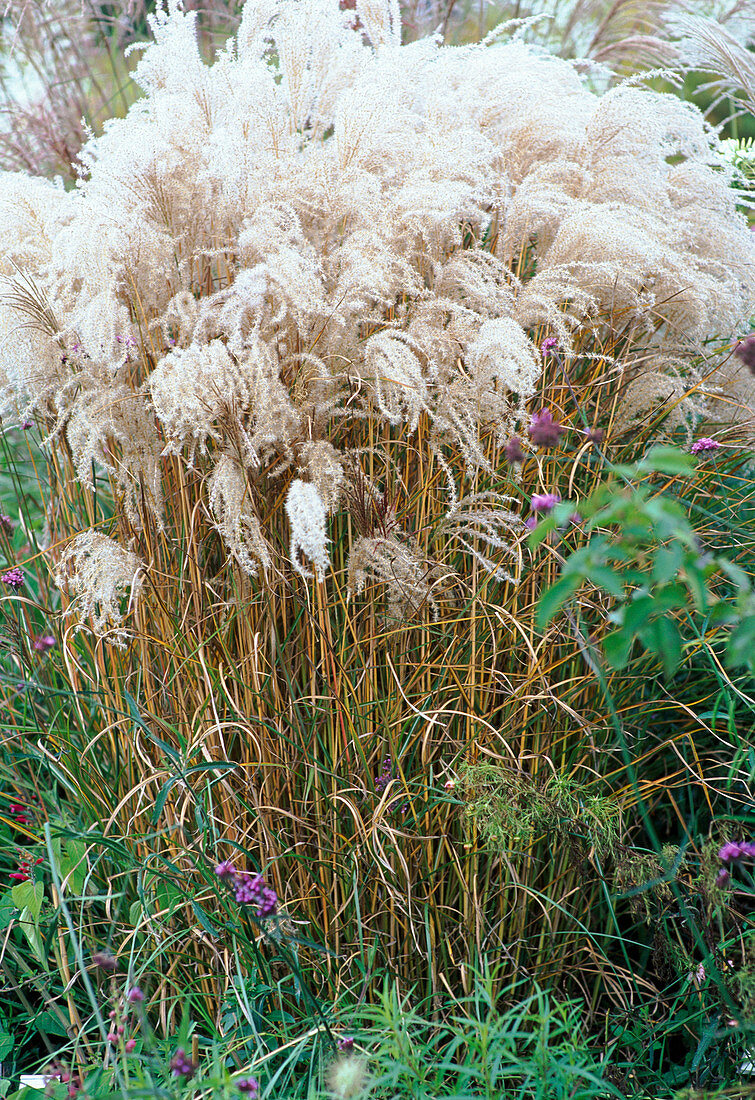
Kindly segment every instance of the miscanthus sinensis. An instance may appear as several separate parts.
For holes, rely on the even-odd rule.
[[[524,438],[543,363],[542,338],[556,339],[565,357],[591,339],[631,328],[633,353],[621,366],[631,380],[626,416],[640,415],[645,395],[677,395],[685,355],[711,333],[732,333],[755,303],[755,248],[730,188],[731,169],[696,107],[629,83],[597,96],[572,64],[501,36],[471,47],[449,48],[432,37],[403,46],[396,0],[357,0],[355,11],[342,11],[337,0],[247,0],[238,33],[208,66],[197,51],[194,16],[172,0],[149,19],[154,41],[143,49],[135,73],[143,97],[86,144],[76,190],[16,173],[0,177],[0,270],[7,284],[0,310],[0,375],[5,411],[41,418],[51,445],[67,447],[84,484],[97,467],[109,472],[131,525],[165,520],[161,470],[178,459],[189,467],[228,554],[246,572],[269,570],[272,550],[257,503],[265,494],[286,500],[292,563],[303,575],[325,576],[329,562],[327,517],[353,499],[346,486],[360,451],[347,432],[363,422],[422,437],[424,446],[464,477],[488,466],[486,439]],[[358,589],[367,575],[389,578],[401,562],[397,603],[406,608],[431,600],[436,571],[415,553],[411,532],[392,528],[388,542],[377,531],[360,530],[351,574]],[[453,489],[446,536],[474,554],[481,542],[506,558],[506,532],[520,522],[502,497],[500,515],[472,490],[462,508]],[[117,621],[112,577],[105,586],[95,619]]]

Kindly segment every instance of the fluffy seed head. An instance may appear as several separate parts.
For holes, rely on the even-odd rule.
[[[125,613],[122,608],[123,600],[128,597],[130,603],[137,598],[143,581],[144,563],[133,553],[124,549],[115,540],[91,529],[75,537],[64,550],[54,572],[55,584],[73,597],[66,613],[77,618],[81,626],[88,619],[94,633],[107,634],[118,644],[124,645],[127,635],[124,624]]]
[[[368,1081],[366,1060],[360,1056],[349,1054],[334,1061],[329,1069],[327,1078],[329,1091],[334,1100],[354,1100],[364,1094]]]
[[[291,532],[290,559],[295,569],[305,578],[311,578],[312,574],[303,563],[302,554],[315,566],[318,580],[323,580],[329,566],[326,530],[326,507],[315,486],[296,479],[291,482],[285,504]]]

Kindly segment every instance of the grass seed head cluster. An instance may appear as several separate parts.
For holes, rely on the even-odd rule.
[[[194,15],[173,2],[150,18],[153,41],[137,54],[141,99],[86,144],[75,189],[14,172],[0,176],[0,379],[4,416],[35,423],[46,441],[50,481],[45,547],[65,610],[105,639],[79,632],[68,668],[77,722],[53,763],[67,790],[88,790],[79,804],[135,852],[148,896],[166,858],[203,912],[216,901],[204,837],[187,823],[203,820],[214,847],[244,854],[250,873],[264,869],[284,907],[333,950],[322,966],[336,985],[359,965],[368,985],[386,960],[408,981],[430,975],[433,992],[485,950],[501,950],[520,975],[598,974],[581,919],[605,887],[588,872],[589,849],[614,854],[634,792],[605,721],[605,704],[568,631],[535,628],[536,599],[560,568],[551,542],[535,560],[525,544],[528,507],[588,493],[601,476],[595,442],[630,450],[705,416],[752,415],[751,371],[734,355],[723,372],[690,365],[707,340],[741,333],[755,303],[755,246],[737,202],[732,165],[694,106],[629,82],[598,95],[576,65],[499,34],[481,45],[452,48],[431,37],[403,45],[397,4],[368,0],[344,11],[336,0],[248,0],[236,35],[209,65],[198,50]],[[235,982],[232,960],[199,936],[195,908],[170,909],[154,894],[167,925],[145,920],[144,935],[169,942],[210,1014]],[[461,815],[453,787],[465,764],[493,766],[489,811]],[[679,705],[672,752],[692,741],[689,714]],[[553,842],[554,821],[582,833],[580,851]],[[586,598],[583,612],[603,629],[608,610],[597,591]],[[611,771],[609,790],[592,791],[590,779]],[[458,792],[471,802],[480,792],[465,780]],[[111,933],[126,940],[134,931],[122,920]],[[540,908],[549,889],[559,904]]]
[[[352,425],[365,417],[414,434],[424,416],[430,452],[463,454],[468,474],[488,464],[484,442],[491,428],[503,443],[521,426],[542,370],[536,334],[555,333],[567,353],[600,327],[642,333],[624,414],[683,389],[672,357],[714,332],[732,332],[753,302],[753,245],[729,185],[731,171],[695,108],[672,97],[629,85],[595,96],[570,63],[538,53],[517,41],[450,49],[431,38],[402,47],[397,6],[374,2],[345,13],[334,0],[297,0],[296,4],[247,3],[238,34],[210,66],[199,57],[194,14],[173,3],[150,19],[155,41],[142,52],[135,76],[145,95],[84,148],[81,183],[69,194],[53,183],[12,174],[2,178],[3,267],[12,290],[3,306],[2,378],[7,407],[38,414],[70,451],[80,478],[88,484],[97,464],[112,472],[132,523],[146,506],[159,525],[165,521],[160,456],[173,453],[200,467],[228,555],[247,567],[268,558],[253,497],[239,479],[263,481],[300,471],[286,493],[294,563],[303,550],[323,576],[327,563],[325,514],[337,506]],[[326,465],[312,458],[332,442]]]

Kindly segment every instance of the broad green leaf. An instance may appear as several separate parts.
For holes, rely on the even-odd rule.
[[[536,549],[548,535],[552,531],[556,529],[556,520],[552,515],[548,515],[540,521],[534,529],[528,534],[527,542],[530,549]]]
[[[706,585],[704,576],[701,571],[694,567],[687,566],[686,577],[687,585],[696,608],[699,611],[705,611],[709,605],[710,595]]]
[[[607,634],[603,640],[603,646],[606,659],[613,668],[621,669],[626,666],[634,639],[632,633],[624,629],[618,629]]]
[[[17,908],[13,902],[12,898],[8,894],[3,894],[0,898],[0,929],[5,929],[16,919],[17,913]]]
[[[676,670],[681,662],[682,653],[681,638],[675,622],[669,617],[657,617],[650,621],[646,625],[639,633],[640,639],[647,648],[658,656],[662,663],[666,675],[671,676]]]
[[[11,891],[13,902],[18,909],[27,910],[35,926],[38,922],[44,896],[44,884],[40,882],[35,883],[28,881],[15,885]]]
[[[693,456],[674,447],[660,446],[654,446],[638,465],[637,469],[639,473],[652,472],[657,472],[669,475],[686,474],[693,474],[697,465]]]
[[[748,615],[741,620],[735,628],[730,637],[727,649],[727,665],[732,666],[744,665],[755,671],[755,615]]]
[[[624,595],[624,585],[622,577],[607,566],[594,566],[588,573],[589,580],[595,585],[604,589],[615,597],[620,598]]]
[[[749,591],[750,587],[750,579],[747,573],[734,563],[724,557],[720,557],[715,561],[721,571],[736,585],[745,592]]]
[[[623,626],[631,635],[636,635],[649,618],[656,610],[656,603],[652,595],[637,596],[627,604],[624,616]]]
[[[49,969],[44,942],[37,922],[28,908],[24,908],[19,915],[17,925],[27,940],[34,956],[44,970],[49,973]]]
[[[655,554],[652,575],[653,581],[663,583],[673,580],[677,577],[682,565],[683,555],[682,547],[676,540],[667,545],[659,547]]]
[[[563,576],[558,580],[539,598],[536,613],[536,624],[539,629],[543,629],[560,608],[579,587],[582,579],[577,576]]]
[[[13,1035],[5,1031],[0,1031],[0,1062],[7,1057],[7,1056],[13,1049],[15,1040]]]
[[[63,849],[63,853],[60,863],[61,882],[67,881],[67,891],[76,896],[81,896],[84,890],[88,868],[86,858],[87,845],[82,841],[74,838],[66,838]]]

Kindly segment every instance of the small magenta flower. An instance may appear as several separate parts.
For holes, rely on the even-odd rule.
[[[55,646],[56,642],[55,637],[49,634],[35,636],[32,642],[32,648],[37,652],[43,653]]]
[[[694,982],[699,985],[705,981],[706,975],[704,964],[700,963],[696,969],[690,971],[687,975],[687,981]]]
[[[703,452],[714,451],[721,448],[721,444],[717,441],[708,437],[704,437],[695,441],[690,448],[690,453],[696,455]]]
[[[534,494],[530,502],[533,513],[549,513],[561,500],[559,493],[545,493],[543,494]]]
[[[259,1083],[254,1077],[240,1078],[236,1083],[239,1092],[250,1100],[256,1100],[259,1095]]]
[[[354,1046],[354,1038],[350,1036],[344,1036],[338,1040],[337,1045],[339,1051],[343,1053],[352,1053]]]
[[[716,886],[721,887],[728,885],[730,878],[730,872],[725,868],[721,868],[718,873],[715,880]]]
[[[9,535],[12,533],[15,525],[9,515],[0,514],[0,528],[5,534]]]
[[[233,879],[236,874],[236,869],[232,862],[226,860],[218,864],[215,868],[215,875],[222,881]]]
[[[549,409],[544,408],[538,413],[534,414],[527,433],[535,444],[548,447],[557,445],[561,437],[564,433],[564,429],[559,422],[554,419]]]
[[[544,359],[549,357],[558,347],[558,342],[557,338],[552,336],[546,338],[541,345],[541,354]]]
[[[586,430],[585,435],[588,441],[594,444],[599,445],[603,441],[605,433],[603,429],[599,428],[593,428]]]
[[[10,569],[0,576],[0,581],[10,587],[17,591],[24,585],[24,574],[20,567],[15,566]]]
[[[136,1046],[136,1039],[132,1037],[127,1040],[124,1047],[126,1053],[128,1054],[132,1053]]]
[[[197,1067],[193,1060],[188,1056],[183,1048],[178,1048],[175,1053],[169,1064],[173,1076],[189,1079],[193,1076],[196,1071]]]
[[[145,996],[140,987],[135,986],[128,990],[126,998],[129,1004],[140,1004],[145,1000]]]
[[[755,860],[755,842],[737,841],[729,841],[719,850],[718,857],[722,863],[729,863],[737,861],[741,859]]]
[[[504,448],[504,454],[507,462],[512,465],[524,461],[526,455],[522,447],[519,437],[513,435]]]
[[[21,429],[25,431],[31,429],[34,425],[33,420],[28,419],[24,419],[21,424]]]

